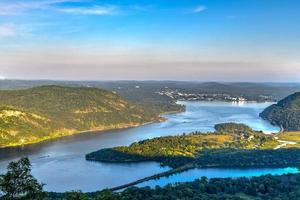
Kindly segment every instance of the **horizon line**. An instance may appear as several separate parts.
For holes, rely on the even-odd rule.
[[[29,79],[9,78],[3,78],[5,79],[0,79],[0,81],[46,81],[61,82],[65,81],[66,82],[189,82],[208,83],[273,83],[292,84],[300,84],[300,81],[289,81],[291,82],[285,81],[234,81],[218,80],[220,81],[214,80],[202,80],[204,81],[198,80],[174,80],[162,79],[158,80],[154,79],[145,79],[141,80],[135,79],[101,79],[97,80],[91,79],[92,80],[84,79]]]

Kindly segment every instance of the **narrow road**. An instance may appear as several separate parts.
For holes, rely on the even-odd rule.
[[[137,180],[133,182],[129,183],[119,186],[111,188],[110,189],[111,191],[115,191],[127,188],[128,187],[136,185],[141,183],[147,181],[154,179],[158,179],[162,177],[173,175],[173,174],[182,172],[187,170],[192,169],[196,167],[192,162],[191,164],[187,164],[181,167],[180,167],[173,169],[160,173],[147,177]]]
[[[274,150],[278,149],[290,144],[291,145],[293,145],[298,144],[296,142],[288,141],[279,140],[277,139],[278,142],[281,143],[281,144],[275,147]]]

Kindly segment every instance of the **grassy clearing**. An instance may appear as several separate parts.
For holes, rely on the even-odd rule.
[[[288,132],[280,133],[278,137],[280,139],[278,140],[290,141],[300,143],[300,131],[291,131],[293,132]]]

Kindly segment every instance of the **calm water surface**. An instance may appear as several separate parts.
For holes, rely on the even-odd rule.
[[[156,185],[163,186],[164,186],[168,184],[172,184],[180,182],[189,182],[201,177],[204,176],[208,178],[230,178],[228,177],[234,178],[243,176],[244,177],[248,177],[259,176],[268,174],[277,175],[281,175],[291,173],[297,173],[299,172],[297,168],[288,167],[289,168],[260,168],[254,169],[256,168],[246,169],[229,169],[219,168],[197,169],[193,169],[177,174],[167,177],[163,177],[157,180],[152,180],[144,182],[137,186],[142,187],[146,186],[155,187]]]
[[[158,163],[151,162],[135,164],[112,164],[92,162],[85,161],[85,154],[103,148],[112,147],[120,145],[127,145],[140,140],[161,136],[174,135],[196,131],[213,131],[215,124],[223,122],[235,122],[244,123],[256,130],[262,130],[266,132],[278,132],[279,128],[271,125],[267,122],[259,118],[258,115],[264,108],[270,105],[270,103],[246,103],[242,104],[221,102],[178,102],[186,105],[186,112],[174,114],[165,115],[168,120],[164,122],[145,125],[135,128],[77,135],[63,138],[53,141],[48,141],[41,143],[20,148],[4,149],[0,150],[0,171],[3,172],[10,161],[17,159],[23,156],[29,156],[33,165],[33,175],[46,184],[45,189],[49,191],[53,191],[62,192],[68,190],[80,189],[86,192],[120,185],[163,171],[168,170],[168,168],[161,168]],[[228,176],[228,171],[217,173],[212,171],[212,174]],[[201,173],[197,177],[202,176]]]

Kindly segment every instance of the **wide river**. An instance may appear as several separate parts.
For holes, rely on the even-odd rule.
[[[40,181],[46,184],[45,189],[49,191],[63,192],[69,190],[95,191],[101,189],[121,185],[169,169],[160,167],[158,163],[151,162],[134,164],[112,164],[96,162],[90,162],[85,160],[85,154],[103,148],[112,147],[120,145],[127,145],[140,140],[161,136],[174,135],[196,131],[213,131],[215,124],[223,122],[235,122],[244,123],[256,130],[262,130],[266,132],[278,132],[279,128],[271,125],[267,122],[259,118],[258,114],[271,103],[238,103],[216,102],[178,102],[186,106],[186,112],[173,114],[163,115],[168,119],[164,122],[150,124],[134,128],[101,132],[89,133],[81,134],[18,148],[0,149],[0,172],[4,172],[8,163],[23,156],[28,156],[32,162],[34,175]],[[232,171],[224,169],[205,170],[207,171],[190,171],[186,181],[197,177],[191,175],[191,173],[199,177],[206,175],[210,177],[216,177],[241,176],[249,174],[259,174],[273,173],[272,170],[254,169],[251,171]],[[273,169],[280,174],[284,173],[288,169]],[[175,180],[184,180],[183,174],[175,176]],[[167,179],[160,179],[163,181],[157,183],[161,185],[167,181]],[[155,184],[150,181],[149,185]]]

